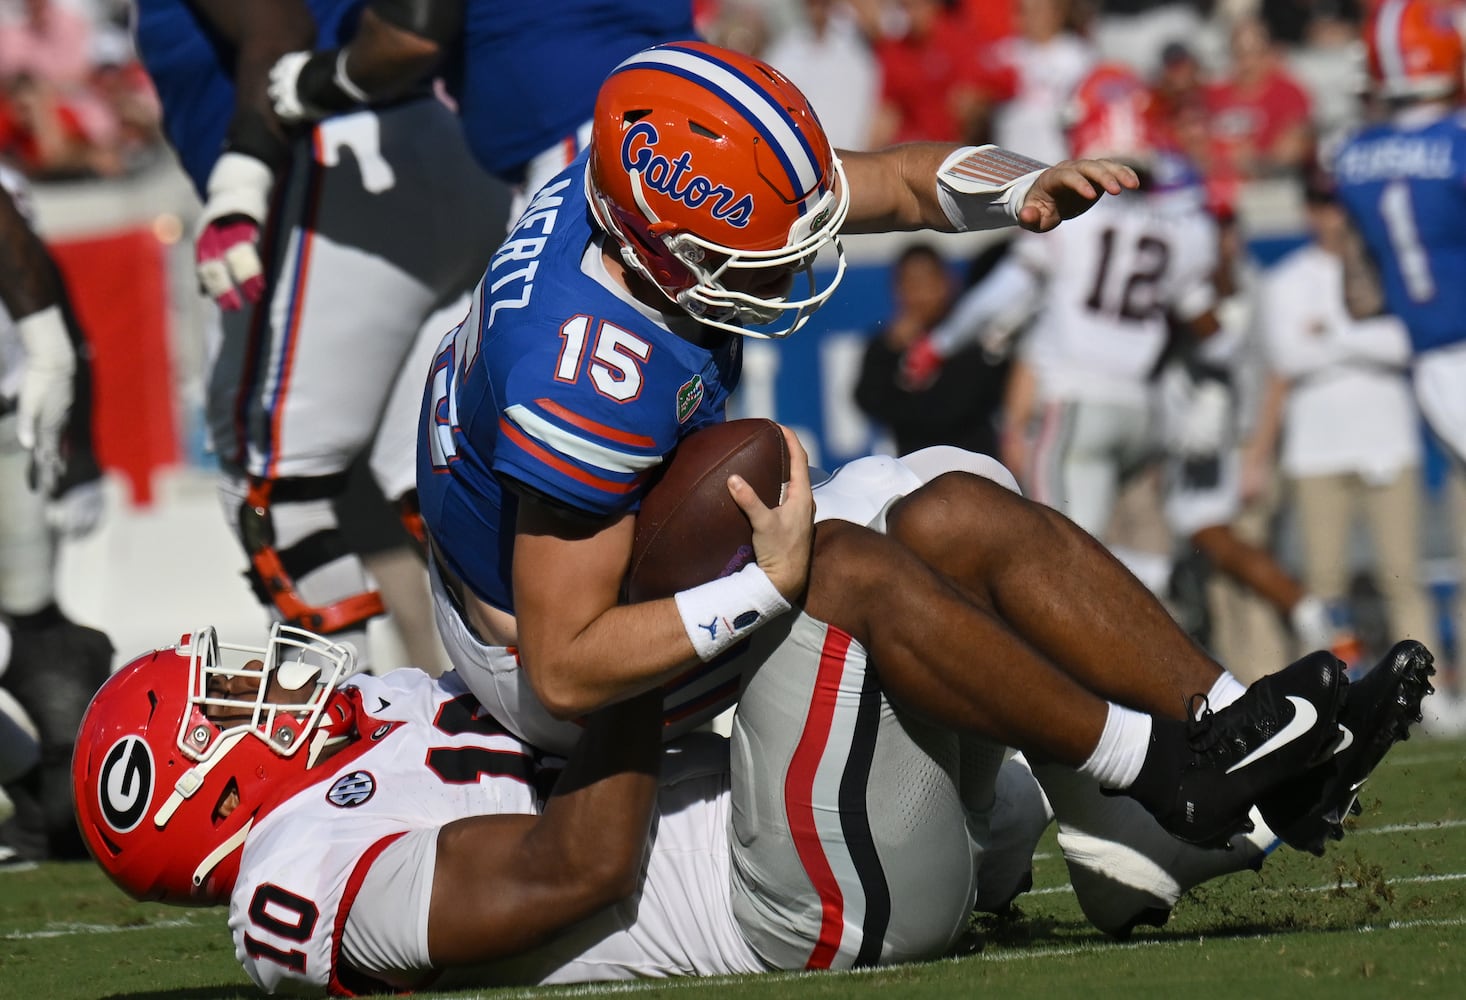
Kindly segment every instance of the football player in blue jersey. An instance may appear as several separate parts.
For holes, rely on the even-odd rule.
[[[204,203],[197,240],[200,284],[223,308],[223,344],[209,374],[208,426],[223,469],[221,488],[228,519],[246,547],[255,593],[279,618],[361,644],[367,621],[383,608],[359,561],[339,536],[333,502],[346,486],[348,468],[377,438],[372,467],[384,495],[396,501],[413,490],[412,415],[417,389],[442,327],[423,330],[426,319],[470,290],[498,235],[482,215],[492,182],[474,165],[453,115],[425,87],[287,135],[270,112],[266,89],[268,69],[283,53],[314,43],[331,48],[360,14],[364,0],[268,0],[243,4],[214,0],[139,0],[136,16],[137,47],[162,101],[166,135]],[[398,414],[385,413],[398,378],[414,382]],[[391,453],[389,427],[406,426]]]
[[[1399,317],[1408,328],[1415,354],[1414,389],[1424,417],[1459,460],[1466,461],[1466,117],[1461,108],[1463,57],[1462,37],[1448,6],[1417,0],[1387,0],[1376,10],[1367,34],[1370,67],[1376,92],[1389,109],[1386,119],[1363,129],[1342,145],[1332,162],[1338,198],[1348,209],[1371,267],[1345,272],[1351,310],[1360,316],[1385,310]]]
[[[1301,773],[1336,746],[1341,671],[1331,656],[1311,657],[1248,690],[1202,654],[1140,585],[1074,525],[975,474],[930,475],[888,490],[900,513],[876,513],[892,537],[838,523],[812,532],[812,499],[798,441],[788,438],[794,469],[784,503],[769,510],[735,477],[728,488],[751,522],[756,560],[736,572],[661,600],[621,604],[638,502],[665,458],[687,433],[721,420],[739,374],[742,338],[791,335],[834,291],[844,270],[841,232],[928,229],[948,231],[1016,224],[1040,232],[1139,182],[1129,167],[1098,159],[1048,166],[996,148],[914,144],[873,153],[834,152],[800,91],[765,63],[699,42],[658,44],[623,61],[599,89],[589,150],[538,191],[489,265],[467,319],[443,341],[425,394],[417,480],[431,539],[439,630],[460,673],[491,712],[528,741],[555,751],[569,747],[585,712],[661,687],[671,736],[731,706],[761,663],[855,645],[869,652],[891,697],[952,727],[1039,752],[1143,801],[1175,834],[1215,844],[1243,827],[1250,804],[1285,784],[1311,827],[1298,841],[1320,844],[1353,797],[1337,775],[1367,773],[1392,740],[1373,741],[1368,763]],[[1424,686],[1428,654],[1379,693],[1350,700],[1363,715],[1345,724],[1379,734],[1401,728],[1402,718],[1374,711],[1407,686]],[[826,576],[849,597],[837,621],[790,615],[810,580]],[[1187,723],[1186,698],[1199,692],[1214,710]],[[774,653],[740,655],[787,635]],[[833,256],[833,270],[814,271],[821,250]]]
[[[486,170],[515,187],[518,199],[510,214],[513,219],[536,189],[568,165],[589,140],[591,103],[602,80],[622,59],[652,44],[695,37],[689,0],[561,0],[548,4],[527,4],[513,0],[370,0],[354,33],[341,48],[287,53],[272,68],[270,88],[275,112],[284,123],[307,121],[411,88],[436,71],[456,104],[469,147]]]
[[[1359,319],[1384,311],[1396,315],[1407,328],[1414,352],[1412,385],[1421,413],[1459,465],[1466,462],[1466,113],[1461,108],[1464,42],[1450,6],[1417,0],[1386,0],[1376,11],[1367,30],[1369,62],[1376,93],[1387,109],[1386,119],[1366,127],[1343,144],[1332,161],[1338,199],[1347,208],[1359,237],[1345,258],[1345,289],[1350,311]],[[1443,690],[1427,703],[1427,725],[1440,733],[1458,730],[1466,713],[1458,680],[1456,691]]]

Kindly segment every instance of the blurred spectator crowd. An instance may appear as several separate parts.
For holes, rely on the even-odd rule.
[[[0,0],[0,158],[38,181],[117,176],[139,170],[162,156],[159,103],[149,80],[135,56],[128,29],[128,0]]]
[[[1248,180],[1297,174],[1329,142],[1357,121],[1366,79],[1360,27],[1368,0],[803,0],[789,5],[758,0],[722,0],[705,5],[705,30],[714,41],[758,55],[784,71],[807,93],[838,147],[862,149],[915,139],[996,143],[1051,162],[1065,157],[1065,109],[1074,87],[1101,61],[1127,63],[1154,86],[1154,128],[1203,169],[1215,207],[1226,212]]]

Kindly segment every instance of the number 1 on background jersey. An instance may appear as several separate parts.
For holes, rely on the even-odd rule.
[[[1385,185],[1379,199],[1379,208],[1408,295],[1414,303],[1425,302],[1435,297],[1436,287],[1431,271],[1429,257],[1419,237],[1410,188],[1407,181],[1398,178]]]

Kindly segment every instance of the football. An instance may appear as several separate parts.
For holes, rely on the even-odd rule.
[[[779,424],[767,419],[740,419],[704,428],[688,436],[677,446],[657,481],[643,499],[636,521],[631,564],[626,578],[625,597],[631,603],[662,598],[735,572],[753,559],[752,530],[747,518],[727,491],[726,480],[735,473],[748,482],[766,506],[777,506],[789,476],[789,451]]]

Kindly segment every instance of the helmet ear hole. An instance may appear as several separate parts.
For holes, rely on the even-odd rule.
[[[216,802],[212,812],[212,821],[216,825],[228,818],[241,803],[238,783],[236,779],[230,778]]]

